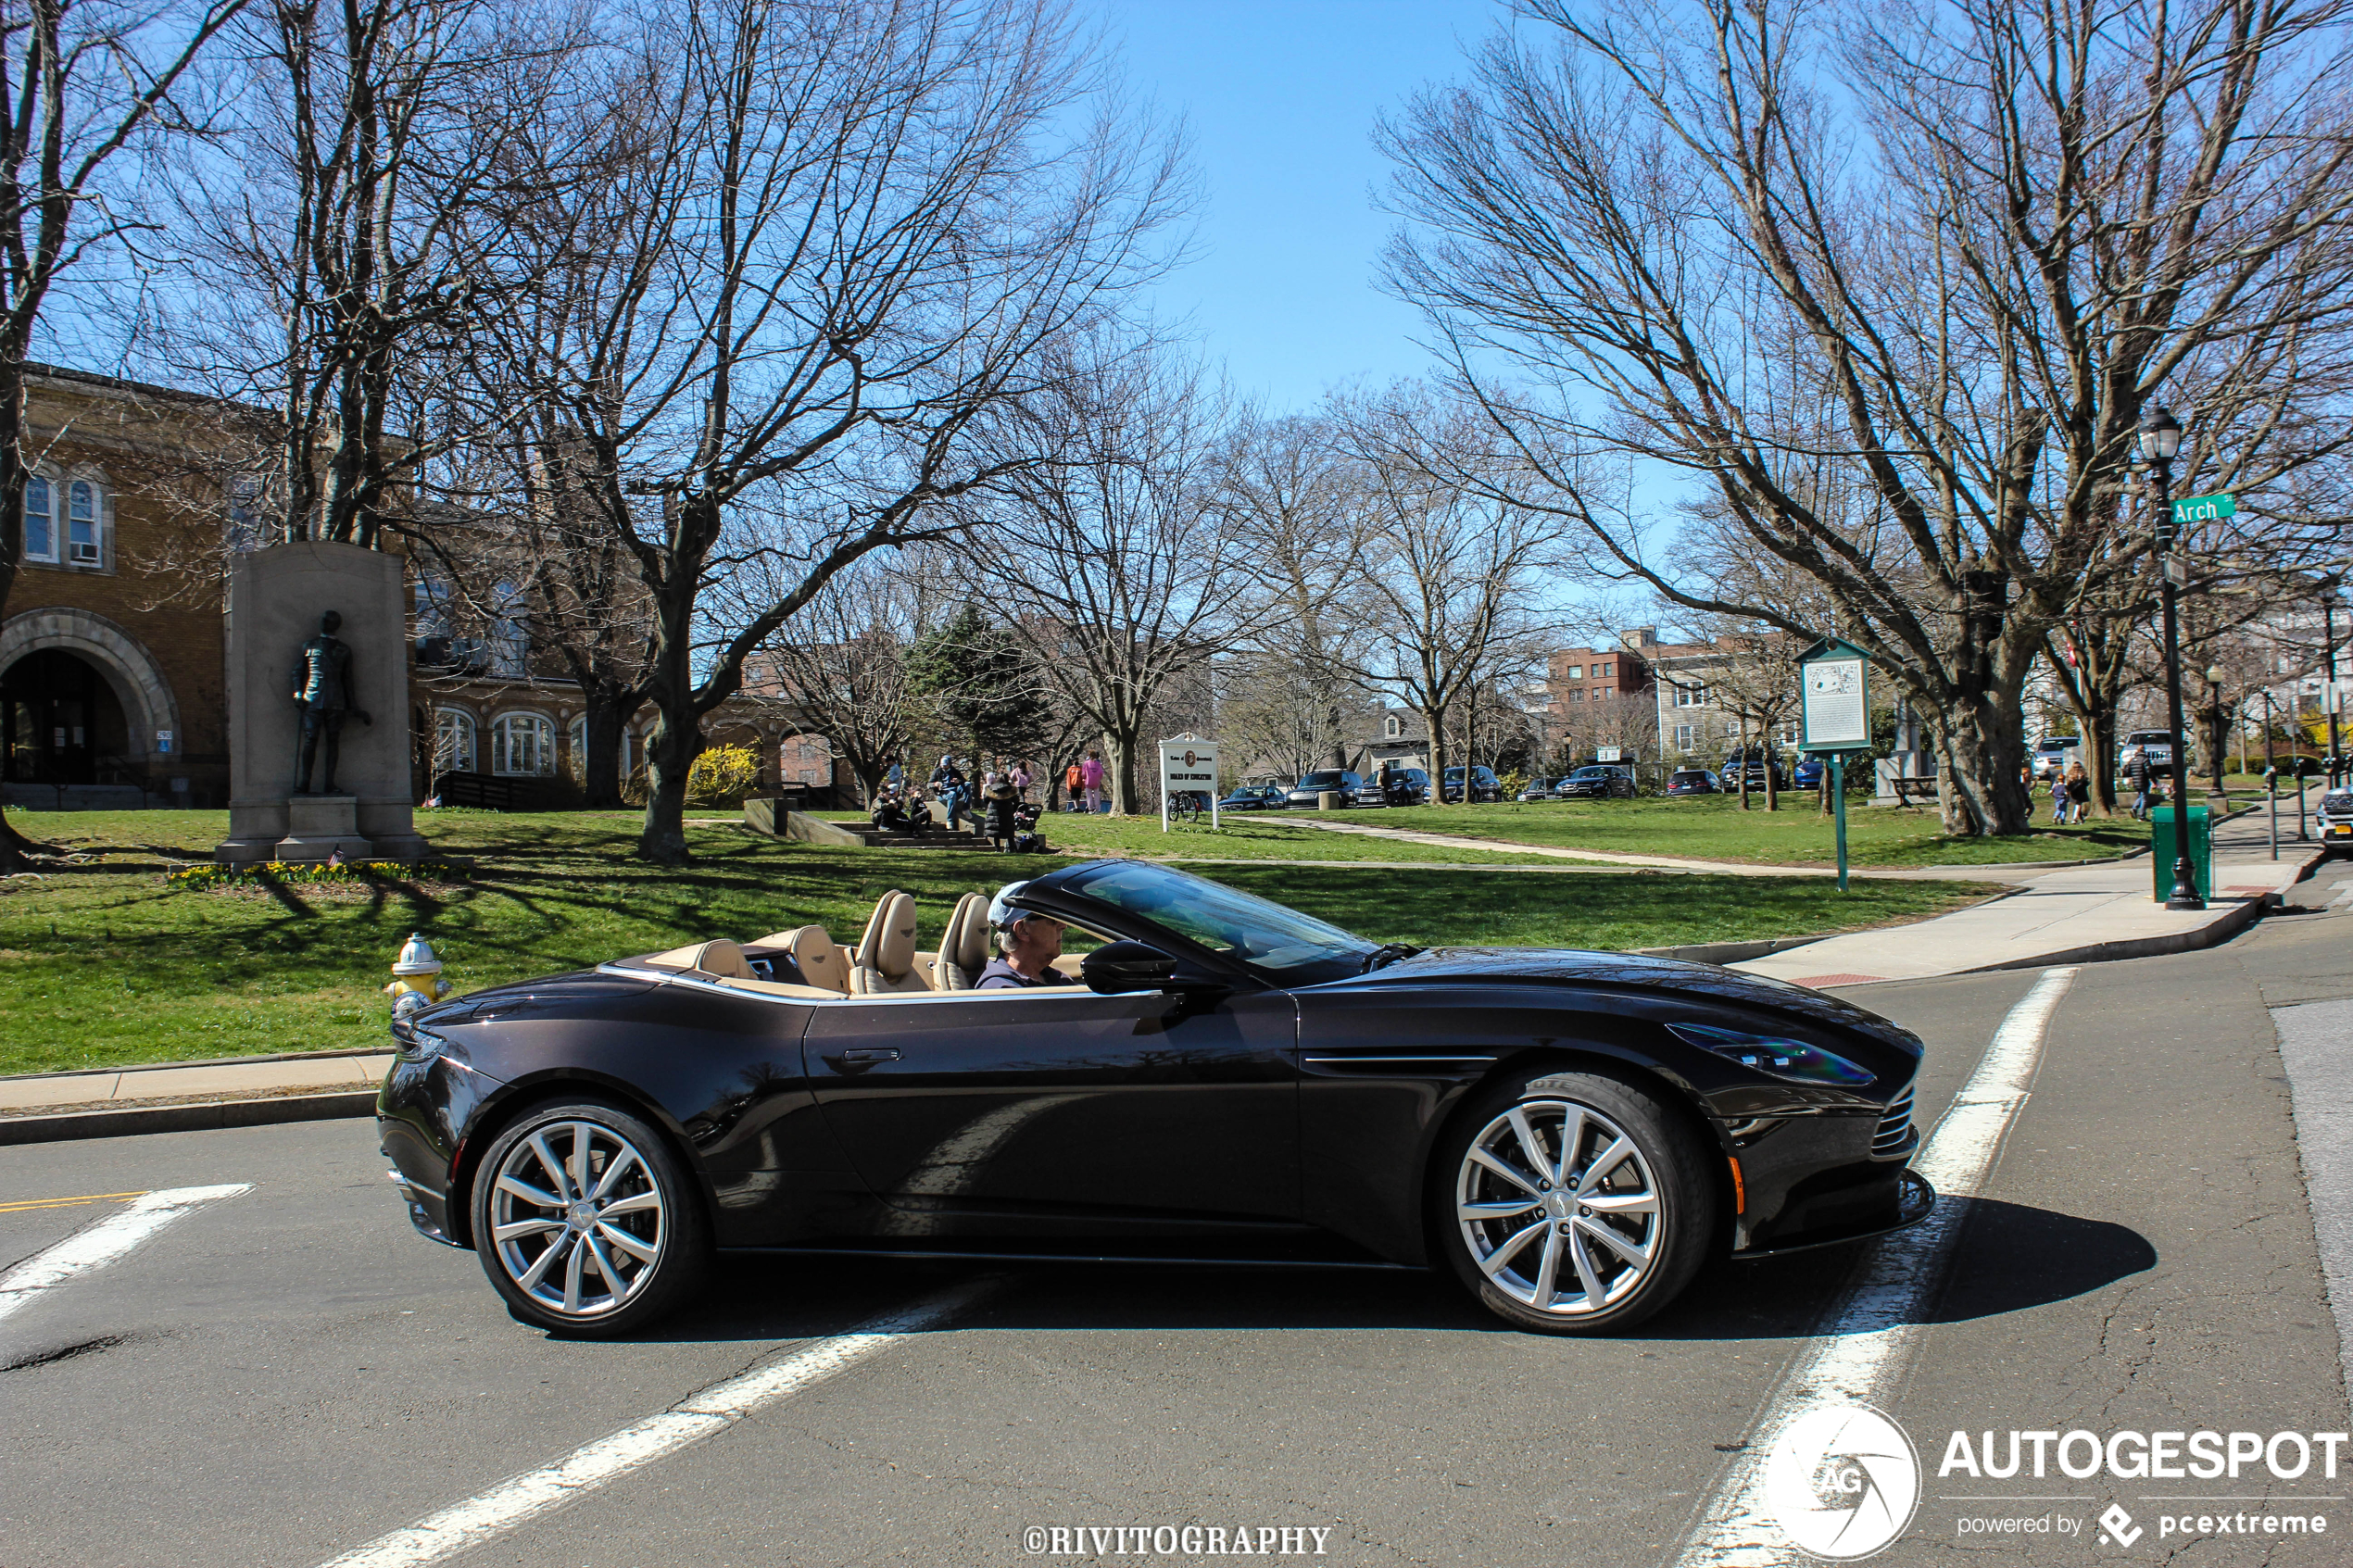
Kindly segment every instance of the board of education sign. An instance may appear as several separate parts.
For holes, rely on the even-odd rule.
[[[1161,743],[1163,796],[1179,792],[1214,793],[1216,786],[1217,771],[1216,742],[1183,740]]]
[[[1800,750],[1868,750],[1871,744],[1868,683],[1868,661],[1860,650],[1841,642],[1827,641],[1806,657],[1800,664],[1801,733]]]

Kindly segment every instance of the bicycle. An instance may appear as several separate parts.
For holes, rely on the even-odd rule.
[[[1195,792],[1179,792],[1171,800],[1171,815],[1173,819],[1188,825],[1198,825],[1207,811],[1205,797]]]

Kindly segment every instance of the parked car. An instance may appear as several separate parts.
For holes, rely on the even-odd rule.
[[[1663,793],[1668,796],[1686,796],[1721,793],[1721,781],[1715,772],[1704,769],[1684,769],[1672,771]]]
[[[2040,783],[2063,774],[2082,744],[2079,736],[2046,736],[2038,741],[2031,759],[2032,777]]]
[[[1320,795],[1327,791],[1336,793],[1340,806],[1353,805],[1364,782],[1360,775],[1352,771],[1339,770],[1318,770],[1301,776],[1295,784],[1286,792],[1287,806],[1292,809],[1316,809]]]
[[[2123,739],[2119,749],[2119,766],[2120,770],[2123,752],[2137,747],[2142,751],[2144,759],[2152,773],[2170,773],[2173,764],[2175,737],[2167,732],[2153,730],[2129,733]]]
[[[1761,747],[1735,749],[1727,757],[1718,775],[1722,788],[1738,791],[1744,772],[1750,790],[1760,791],[1768,787],[1768,773],[1772,788],[1779,790],[1787,787],[1787,779],[1779,759],[1770,750]]]
[[[1579,770],[1559,781],[1556,790],[1558,798],[1632,798],[1637,792],[1630,768],[1605,765],[1592,765]]]
[[[1403,807],[1426,804],[1428,798],[1428,776],[1427,771],[1416,767],[1387,767],[1380,770],[1356,792],[1356,805],[1379,807]]]
[[[1285,787],[1277,784],[1241,784],[1217,803],[1219,811],[1245,811],[1284,809],[1287,803]]]
[[[517,1320],[570,1337],[632,1336],[704,1292],[767,1293],[767,1277],[710,1271],[713,1253],[804,1251],[816,1270],[845,1248],[939,1255],[933,1268],[979,1274],[978,1255],[1265,1261],[1266,1235],[1301,1257],[1367,1257],[1449,1275],[1511,1328],[1554,1334],[1617,1334],[1668,1305],[1712,1260],[1856,1240],[1927,1219],[1938,1198],[1907,1165],[1920,1141],[1910,1113],[1924,1047],[1919,1036],[1842,998],[1735,971],[1630,954],[1382,943],[1163,864],[1111,859],[1064,866],[998,892],[999,912],[1043,915],[1104,945],[1054,965],[1078,984],[965,990],[986,960],[990,900],[968,895],[921,952],[914,900],[887,893],[852,953],[814,924],[740,942],[727,935],[471,995],[395,1018],[376,1128],[409,1222],[429,1241],[475,1251],[491,1290]],[[1724,1181],[1724,1149],[1737,1148],[1744,1184]],[[1320,1286],[1347,1311],[1351,1275]],[[1840,1271],[1816,1267],[1814,1287],[1829,1293]]]
[[[2318,836],[2326,852],[2332,856],[2353,856],[2353,790],[2330,790],[2323,795],[2318,812]]]
[[[1541,802],[1555,798],[1555,786],[1554,782],[1539,777],[1531,779],[1516,798],[1522,802]],[[1565,778],[1558,782],[1564,786],[1568,781]]]
[[[1491,768],[1474,765],[1467,770],[1470,782],[1470,800],[1474,803],[1484,801],[1503,801],[1504,795],[1500,780]],[[1442,788],[1443,799],[1448,802],[1457,802],[1463,799],[1466,768],[1453,767],[1444,770]]]
[[[1801,759],[1793,771],[1792,777],[1794,787],[1800,790],[1818,790],[1822,787],[1823,776],[1827,770],[1827,762],[1819,757],[1810,755]]]

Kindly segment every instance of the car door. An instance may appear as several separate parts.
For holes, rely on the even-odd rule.
[[[827,1119],[866,1185],[899,1214],[898,1230],[937,1234],[1109,1227],[1149,1222],[1291,1221],[1298,1215],[1296,1006],[1286,992],[1099,995],[1073,986],[849,1000],[818,1008],[803,1044],[805,1072]]]

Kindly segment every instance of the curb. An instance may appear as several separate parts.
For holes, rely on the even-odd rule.
[[[1638,956],[1723,965],[1766,956],[1823,941],[1831,936],[1852,933],[1826,933],[1780,938],[1634,949],[1629,952]]]
[[[222,1130],[270,1124],[373,1115],[379,1092],[372,1088],[364,1090],[19,1117],[0,1118],[0,1147],[53,1141],[202,1130]]]

